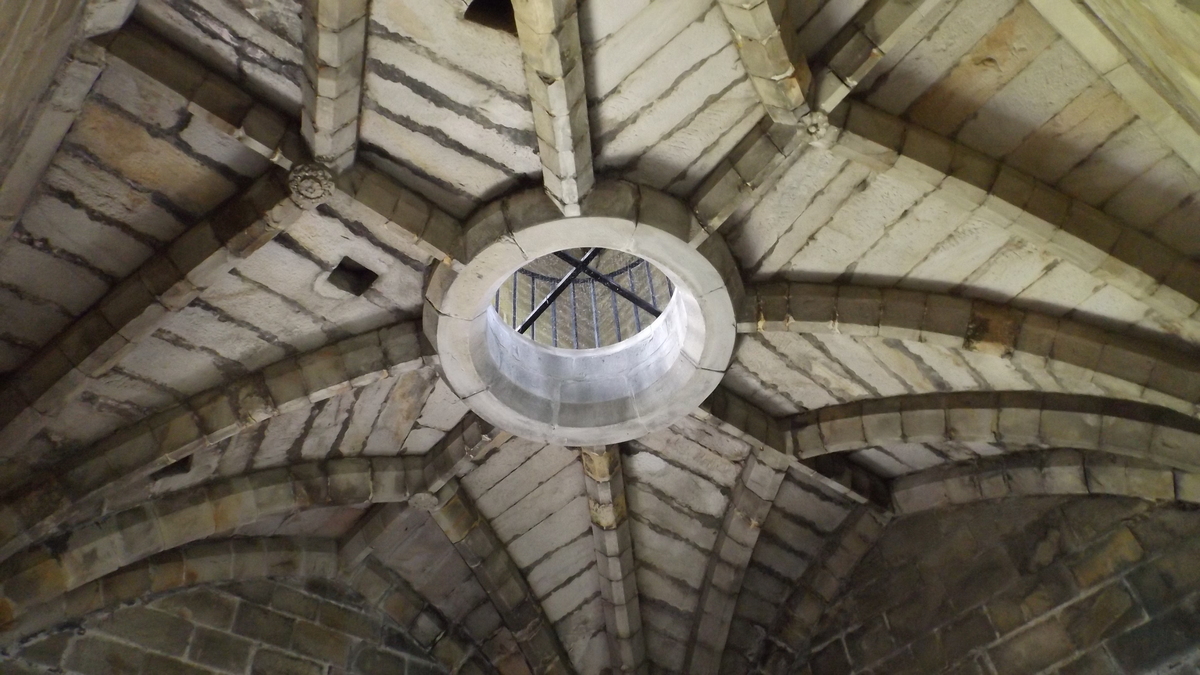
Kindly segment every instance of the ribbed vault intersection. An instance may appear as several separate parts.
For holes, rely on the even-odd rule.
[[[8,83],[0,194],[0,369],[0,659],[15,672],[301,672],[606,673],[1151,673],[1194,666],[1197,636],[1169,642],[1194,622],[1195,578],[1182,566],[1198,532],[1185,505],[1199,503],[1196,214],[1200,139],[1177,82],[1154,79],[1166,56],[1123,44],[1114,3],[962,0],[746,3],[705,0],[513,0],[511,24],[480,0],[269,0],[62,0],[13,18],[13,35],[44,44],[41,100]],[[232,609],[226,624],[181,612],[195,596]],[[1009,514],[998,545],[979,529]],[[244,615],[262,617],[263,632],[246,642]],[[883,583],[910,583],[919,593],[881,592]],[[178,632],[147,634],[146,616]]]

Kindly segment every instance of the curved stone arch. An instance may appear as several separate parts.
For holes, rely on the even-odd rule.
[[[150,593],[167,592],[212,583],[278,578],[332,578],[338,573],[337,543],[329,539],[281,538],[232,539],[191,544],[144,558],[43,602],[5,624],[0,635],[0,646],[9,647],[65,621],[85,615],[112,609]]]
[[[348,588],[363,596],[368,607],[395,622],[435,656],[450,658],[466,654],[466,658],[443,664],[452,669],[480,653],[480,648],[462,626],[453,624],[435,607],[424,600],[408,583],[373,557],[366,557],[351,569],[339,569],[337,542],[327,539],[284,537],[260,537],[198,542],[146,558],[40,605],[5,627],[0,635],[0,648],[8,650],[66,622],[108,612],[150,595],[155,596],[219,583],[270,580],[304,581],[318,579]],[[428,635],[414,629],[419,623],[437,628]]]
[[[33,486],[11,499],[8,504],[0,508],[0,561],[6,560],[22,548],[49,536],[64,525],[77,525],[100,514],[111,513],[145,500],[161,498],[176,493],[196,489],[196,484],[158,491],[154,484],[147,485],[143,474],[140,486],[134,487],[123,476],[82,494],[75,494],[68,481],[53,480]],[[487,440],[493,428],[469,414],[425,455],[334,460],[290,466],[304,476],[320,471],[353,473],[353,462],[366,462],[373,477],[397,474],[400,488],[382,492],[395,502],[396,489],[409,489],[411,494],[429,487],[436,490],[477,445]],[[215,481],[232,480],[238,476],[225,476]],[[256,475],[285,469],[260,470]],[[152,469],[161,463],[151,462]]]
[[[240,527],[271,517],[317,507],[406,501],[411,495],[429,489],[424,470],[397,458],[345,459],[273,469],[216,481],[170,494],[128,509],[102,514],[77,526],[64,536],[31,546],[5,562],[8,572],[0,583],[0,625],[9,623],[34,607],[154,555],[210,538],[230,535]]]
[[[1008,497],[1072,495],[1101,495],[1130,497],[1153,501],[1170,501],[1200,504],[1200,473],[1175,469],[1154,462],[1067,449],[1054,449],[1001,456],[979,461],[941,466],[896,479],[892,489],[893,507],[897,515],[907,515],[933,509]]]
[[[908,443],[991,443],[1008,449],[1073,448],[1148,459],[1176,469],[1200,470],[1200,420],[1157,405],[1093,396],[1030,392],[976,392],[893,397],[833,406],[795,416],[790,420],[796,456],[807,459],[831,453],[848,452]]]
[[[193,396],[188,401],[114,433],[66,461],[28,479],[17,494],[9,495],[0,509],[0,542],[20,539],[38,521],[81,503],[102,501],[145,483],[152,473],[309,402],[315,402],[420,367],[423,363],[415,322],[405,322],[363,334],[296,357],[285,359],[253,374]],[[0,545],[0,560],[9,547]]]
[[[1194,413],[1200,401],[1200,350],[1186,337],[1151,333],[1137,327],[1135,336],[1111,330],[1103,323],[1069,319],[953,295],[849,285],[773,282],[747,287],[745,300],[739,310],[739,332],[784,331],[902,339],[999,356],[1018,354],[1026,358],[1046,359],[1101,374],[1158,394],[1163,403]]]

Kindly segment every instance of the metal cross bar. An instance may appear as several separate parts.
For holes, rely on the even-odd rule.
[[[606,276],[588,267],[584,267],[581,271],[643,310],[655,317],[660,316],[661,312],[652,305],[640,297],[614,282]],[[577,268],[582,263],[565,252],[560,251],[553,254]]]
[[[518,333],[525,333],[536,321],[557,299],[573,282],[578,275],[583,272],[589,272],[588,266],[602,254],[606,249],[592,248],[585,255],[582,260],[577,260],[567,255],[568,261],[574,268],[557,283],[554,288],[538,305],[524,321],[518,329]],[[566,255],[559,253],[560,258]]]

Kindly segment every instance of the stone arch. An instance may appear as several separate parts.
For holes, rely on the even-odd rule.
[[[1017,453],[975,462],[947,465],[899,478],[892,485],[893,508],[898,515],[906,515],[932,509],[1012,496],[1109,495],[1138,498],[1150,501],[1174,501],[1200,505],[1200,474],[1170,468],[1157,463],[1134,458],[1082,452],[1067,448],[1042,451]]]
[[[453,625],[394,572],[370,556],[363,559],[349,569],[340,569],[336,542],[326,539],[275,537],[202,541],[149,557],[86,584],[27,613],[0,632],[0,647],[10,654],[27,642],[68,622],[104,614],[145,599],[229,582],[288,581],[300,584],[316,579],[361,596],[363,606],[397,625],[450,670],[461,667],[468,661],[479,659],[477,645],[461,626]]]
[[[360,335],[312,352],[283,360],[235,382],[197,394],[186,402],[116,432],[64,462],[27,480],[21,492],[9,496],[0,510],[0,559],[11,553],[8,543],[22,540],[35,523],[84,503],[96,508],[106,500],[133,489],[143,489],[151,474],[309,401],[318,402],[345,391],[390,377],[422,365],[415,324],[406,322]]]
[[[492,427],[469,415],[426,454],[418,456],[341,459],[297,465],[257,472],[253,475],[273,475],[270,471],[293,472],[294,480],[302,482],[314,476],[327,476],[326,486],[312,494],[329,495],[329,485],[351,486],[355,475],[367,474],[371,478],[357,488],[359,493],[384,497],[379,501],[398,501],[401,496],[439,487],[453,471],[455,467]],[[78,525],[96,516],[124,509],[128,506],[173,494],[198,489],[196,485],[158,494],[144,484],[136,490],[128,486],[125,480],[118,478],[75,497],[69,482],[57,479],[35,485],[15,496],[0,511],[0,560],[5,560],[23,548],[48,536],[65,525]],[[96,461],[113,461],[111,454],[121,455],[124,445],[119,445],[108,454],[101,455]],[[238,477],[224,477],[215,482],[234,480]]]
[[[6,625],[32,608],[59,597],[153,555],[210,538],[231,535],[237,528],[274,516],[314,507],[404,501],[427,486],[424,471],[396,458],[334,460],[263,471],[197,486],[126,509],[98,516],[62,536],[27,548],[7,561],[0,602],[0,617]]]
[[[1165,404],[1193,415],[1200,400],[1200,360],[1193,342],[1197,336],[1170,335],[1137,328],[1132,337],[1111,322],[1058,317],[981,300],[942,294],[860,286],[774,282],[750,286],[739,312],[739,332],[788,331],[817,334],[839,334],[912,340],[999,356],[1014,355],[1056,361],[1118,380],[1136,388],[1156,392]]]
[[[1031,392],[981,392],[893,397],[834,406],[793,417],[792,432],[797,456],[804,458],[906,443],[989,444],[1012,450],[1057,447],[1089,450],[1148,459],[1177,469],[1194,470],[1200,467],[1200,420],[1160,406],[1101,397]]]

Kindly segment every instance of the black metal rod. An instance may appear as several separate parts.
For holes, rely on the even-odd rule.
[[[642,330],[642,326],[639,309],[635,306],[633,311],[635,326],[638,333]],[[636,294],[637,292],[635,278],[632,267],[626,272],[630,282],[630,290]]]
[[[571,309],[573,344],[575,349],[579,349],[578,316],[576,293],[575,285],[573,282],[570,287],[571,293]]]
[[[610,289],[610,298],[613,314],[616,337],[616,339],[619,343],[623,339],[622,335],[619,312],[616,293]]]
[[[598,312],[595,288],[595,282],[593,278],[590,283],[591,304],[592,312],[592,318],[594,337],[594,348],[600,348],[600,336],[598,324]]]
[[[519,275],[514,272],[512,280],[512,311],[510,319],[510,324],[514,329],[516,326],[516,322],[518,298],[518,285]]]
[[[525,333],[536,321],[557,299],[570,285],[580,273],[588,271],[588,266],[603,253],[604,249],[594,248],[588,251],[582,260],[576,260],[572,258],[569,262],[574,268],[559,281],[554,288],[531,313],[520,326],[518,333]]]
[[[649,263],[644,261],[645,263],[644,269],[645,269],[648,285],[651,297],[651,303],[656,307],[658,306],[656,294],[654,286],[653,277],[651,266]]]
[[[581,271],[599,282],[606,287],[653,316],[657,317],[662,313],[652,305],[613,281],[606,276],[590,268],[585,268]],[[560,251],[553,254],[572,265],[578,265],[579,261],[568,254]]]

